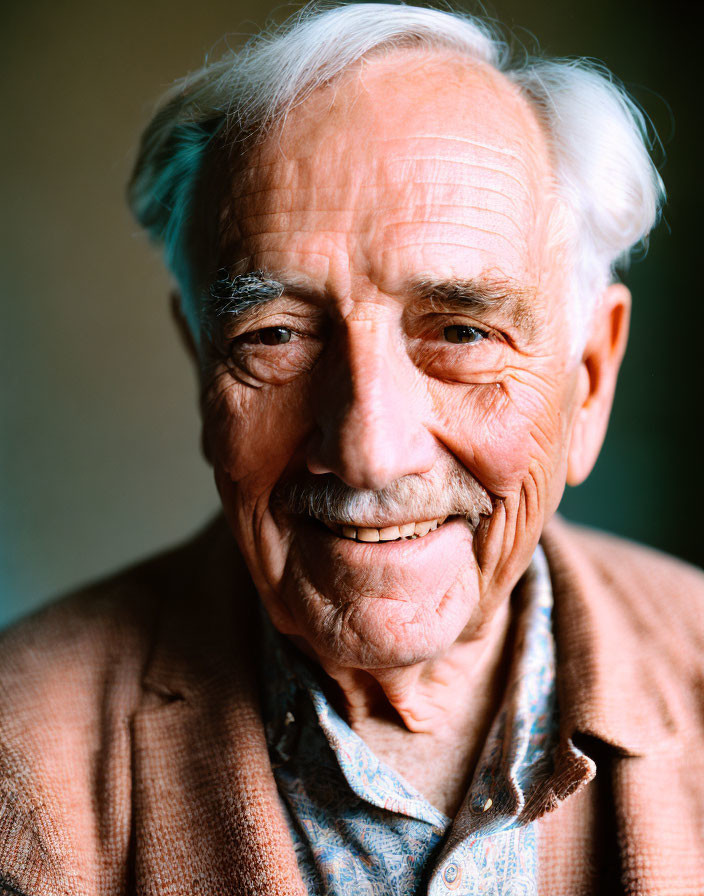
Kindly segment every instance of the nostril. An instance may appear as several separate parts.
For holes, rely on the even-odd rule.
[[[383,433],[366,432],[360,437],[352,432],[339,431],[334,438],[332,434],[319,435],[310,441],[306,456],[306,462],[309,472],[315,475],[333,474],[349,486],[356,489],[379,491],[406,475],[427,473],[432,469],[435,457],[434,441],[430,433],[424,430],[415,440],[405,439],[401,433],[395,442]]]
[[[335,471],[327,467],[323,464],[314,456],[313,457],[309,456],[307,460],[307,467],[310,473],[317,475],[324,475],[330,473],[334,473]]]

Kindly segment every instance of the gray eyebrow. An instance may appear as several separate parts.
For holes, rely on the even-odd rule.
[[[208,317],[217,318],[229,315],[238,315],[269,301],[279,298],[284,293],[285,285],[274,279],[266,271],[258,270],[230,277],[229,272],[224,268],[218,271],[217,278],[208,288]]]
[[[285,286],[262,270],[257,270],[232,277],[226,268],[221,268],[217,273],[216,278],[206,290],[201,311],[201,324],[204,334],[214,345],[218,345],[223,333],[223,326],[227,320],[244,314],[280,297],[284,293]]]
[[[507,314],[516,327],[532,335],[536,326],[536,318],[532,307],[535,301],[536,293],[534,289],[522,287],[513,281],[483,278],[465,278],[438,279],[430,277],[420,277],[412,282],[410,292],[418,299],[430,305],[433,310],[442,311],[462,310],[466,312],[481,315],[498,312]]]

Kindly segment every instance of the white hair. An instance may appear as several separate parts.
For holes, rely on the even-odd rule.
[[[411,6],[376,3],[353,3],[327,7],[311,4],[283,26],[261,34],[174,84],[144,134],[128,194],[135,217],[164,248],[168,265],[179,282],[186,316],[196,337],[200,339],[200,317],[206,276],[193,256],[194,197],[212,139],[217,133],[244,150],[251,138],[261,138],[318,87],[330,82],[369,54],[404,47],[419,47],[459,53],[494,67],[514,83],[532,105],[547,134],[552,154],[556,187],[570,218],[565,234],[572,266],[574,340],[583,344],[594,307],[618,267],[626,265],[635,246],[644,245],[664,199],[664,186],[651,158],[647,123],[641,110],[603,66],[583,59],[512,58],[507,44],[487,21],[465,14]]]

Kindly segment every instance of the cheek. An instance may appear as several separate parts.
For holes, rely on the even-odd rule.
[[[220,374],[207,390],[203,406],[203,424],[205,439],[219,486],[226,486],[230,495],[237,494],[240,500],[250,504],[266,498],[304,440],[308,425],[305,413],[307,400],[305,384],[299,381],[278,387],[253,388],[234,381],[227,372]]]
[[[463,387],[438,383],[434,398],[437,420],[441,421],[442,431],[440,437],[467,468],[475,474],[483,486],[496,496],[504,497],[516,492],[530,478],[536,481],[541,490],[549,489],[557,473],[562,469],[566,452],[565,419],[561,392],[557,383],[548,379],[527,376],[506,378],[501,384],[492,383]]]

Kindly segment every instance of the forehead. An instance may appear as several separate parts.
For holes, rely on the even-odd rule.
[[[412,268],[448,276],[475,275],[488,268],[504,276],[526,279],[534,267],[543,241],[541,224],[552,181],[546,140],[531,108],[504,77],[487,66],[447,54],[407,50],[368,60],[330,86],[318,90],[290,113],[284,125],[250,156],[245,167],[233,179],[226,208],[223,246],[230,262],[267,269],[298,267],[314,276],[333,277],[345,271],[363,271],[375,281],[395,280]]]

